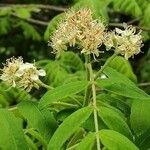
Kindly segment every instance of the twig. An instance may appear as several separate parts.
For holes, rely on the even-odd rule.
[[[119,27],[123,28],[124,27],[122,23],[109,23],[108,27],[109,26],[115,27]],[[140,29],[144,31],[150,32],[150,28],[145,27],[141,27],[133,25],[138,29]]]
[[[26,8],[27,6],[27,8],[31,7],[35,7],[43,9],[46,9],[58,11],[65,11],[69,8],[65,7],[59,6],[48,5],[38,4],[7,4],[3,3],[5,4],[0,4],[0,7],[17,7]]]
[[[137,85],[141,87],[144,86],[150,86],[150,82],[145,82],[147,83],[140,83]]]
[[[127,22],[127,24],[132,24],[140,20],[142,18],[140,17],[136,18],[134,18],[134,19]]]
[[[11,15],[18,18],[26,21],[32,23],[39,25],[46,26],[48,25],[48,22],[38,20],[30,18],[25,18],[21,17],[14,13],[11,13]]]

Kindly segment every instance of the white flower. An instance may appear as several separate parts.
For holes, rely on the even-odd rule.
[[[102,44],[104,36],[104,34],[105,26],[100,21],[92,19],[92,13],[90,9],[82,9],[75,12],[76,11],[68,11],[70,12],[66,13],[66,17],[64,21],[59,25],[57,30],[56,30],[51,38],[51,41],[49,41],[49,45],[53,47],[55,54],[56,52],[58,56],[62,51],[67,50],[68,45],[69,46],[73,46],[77,45],[80,49],[81,47],[81,53],[90,54],[92,53],[93,54],[97,56],[99,56],[99,52],[98,49]]]
[[[141,31],[137,33],[136,32],[136,28],[131,26],[128,26],[126,25],[124,30],[123,30],[116,28],[114,32],[110,32],[106,35],[104,43],[106,45],[106,49],[108,50],[112,48],[114,48],[114,51],[118,53],[119,53],[125,57],[125,59],[127,59],[139,53],[140,53],[142,45],[142,40]]]
[[[39,81],[39,76],[45,76],[46,74],[46,73],[43,69],[37,70],[37,69],[34,64],[29,63],[25,63],[21,65],[20,66],[20,67],[16,73],[16,76],[20,78],[20,80],[18,82],[19,87],[23,87],[23,88],[28,90],[29,92],[32,88],[33,87],[39,88],[39,87],[37,83],[38,79]]]
[[[39,81],[40,81],[39,77],[41,76],[45,76],[46,74],[46,72],[42,69],[38,70],[34,64],[30,63],[23,63],[23,61],[22,57],[16,58],[12,57],[12,58],[7,60],[7,62],[2,70],[2,76],[1,74],[0,79],[12,86],[15,87],[17,86],[27,90],[28,91],[30,91],[33,87],[38,88],[39,88]]]
[[[2,75],[1,73],[0,79],[2,80],[13,87],[16,87],[16,73],[20,66],[21,65],[23,64],[23,60],[22,57],[17,58],[13,57],[11,58],[6,60],[6,65],[5,63],[3,69],[1,69]]]

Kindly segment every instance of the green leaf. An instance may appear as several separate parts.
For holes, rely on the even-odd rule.
[[[106,148],[112,150],[139,150],[138,147],[135,146],[128,138],[121,134],[117,132],[116,131],[103,129],[104,130],[99,131],[99,133],[101,141]]]
[[[108,22],[109,17],[108,16],[107,5],[109,4],[111,0],[102,0],[104,1],[96,0],[79,0],[73,7],[73,9],[77,10],[83,8],[90,8],[93,13],[93,17],[96,19],[102,18],[100,19],[103,20],[103,21]]]
[[[141,135],[142,134],[148,129],[149,129],[150,125],[150,99],[148,100],[134,100],[132,104],[131,110],[131,114],[130,118],[132,129],[134,130],[137,135]]]
[[[58,128],[51,139],[48,145],[48,150],[60,150],[62,146],[69,137],[84,123],[88,118],[92,112],[92,111],[91,107],[85,107],[83,108],[78,110],[65,119],[64,121]]]
[[[80,140],[81,142],[81,138],[82,140],[85,136],[86,132],[84,129],[85,128],[80,127],[82,128],[80,128],[77,130],[76,131],[72,137],[70,138],[68,143],[67,144],[67,148],[66,146],[67,149],[72,147],[76,145]],[[83,125],[82,124],[82,126],[83,126]]]
[[[18,108],[20,112],[27,121],[30,126],[31,127],[37,129],[46,140],[50,140],[49,139],[57,126],[56,120],[55,122],[53,115],[46,109],[42,110],[39,109],[37,104],[36,102],[28,101],[22,101],[22,102],[18,104]]]
[[[6,16],[10,14],[11,12],[11,7],[1,7],[0,12],[0,16]]]
[[[46,73],[47,71],[46,81],[47,83],[54,87],[56,87],[62,85],[65,79],[67,78],[68,74],[66,70],[60,65],[62,64],[57,61],[52,61],[48,63],[45,67]],[[49,69],[50,68],[52,69]]]
[[[13,114],[12,114],[6,110],[4,109],[0,109],[0,149],[5,150],[11,150],[13,147],[13,150],[17,150],[21,148],[23,150],[28,150],[23,132],[23,131],[20,124],[19,125],[19,121],[15,118]]]
[[[136,84],[129,79],[129,78],[124,75],[124,73],[122,73],[117,70],[110,67],[107,67],[104,71],[105,75],[109,77],[108,78],[116,82],[128,83],[128,84],[132,86],[136,86]]]
[[[141,19],[140,20],[140,25],[141,27],[150,28],[149,19],[150,21],[150,5],[149,1],[141,1],[140,3],[141,7],[143,5],[144,6],[143,9],[143,15]],[[142,34],[144,38],[144,40],[148,40],[150,37],[150,33],[146,31],[142,31]]]
[[[22,18],[28,19],[29,17],[30,19],[31,13],[30,15],[31,11],[32,10],[28,10],[27,8],[16,8],[15,11],[16,15]]]
[[[69,71],[71,72],[75,72],[78,71],[83,70],[84,66],[82,61],[78,55],[72,52],[65,52],[61,55],[60,62],[63,66],[65,68]]]
[[[128,60],[127,61],[124,57],[118,56],[116,56],[111,62],[109,65],[109,66],[117,71],[122,74],[129,78],[130,80],[136,83],[137,83],[137,79],[134,73],[133,72],[132,68]]]
[[[130,110],[130,104],[127,102],[120,96],[109,93],[105,94],[107,93],[100,93],[102,94],[98,94],[96,100],[97,98],[97,105],[102,106],[106,106],[113,109],[113,110],[118,112],[121,116],[123,116],[125,115],[121,112],[125,112],[123,113],[128,114]]]
[[[139,136],[137,141],[136,142],[141,150],[148,150],[150,147],[150,141],[149,143],[150,139],[150,128],[144,132],[141,136]]]
[[[101,106],[100,108],[99,106],[98,114],[104,122],[108,127],[109,128],[113,130],[117,131],[122,134],[126,136],[131,139],[132,139],[132,134],[130,129],[127,124],[125,120],[125,117],[124,117],[118,113],[119,112],[113,110],[113,109]]]
[[[131,14],[133,16],[138,17],[142,15],[142,11],[136,0],[115,0],[111,1],[113,2],[114,9],[118,11],[120,11],[127,14]]]
[[[148,99],[150,98],[148,94],[147,94],[139,88],[127,78],[125,76],[121,75],[121,77],[117,72],[116,77],[112,77],[111,79],[111,77],[106,79],[98,79],[97,81],[97,85],[102,88],[106,90],[107,91],[109,91],[118,95],[119,95],[130,98],[137,99]]]
[[[32,150],[38,150],[38,149],[35,143],[26,135],[25,134],[26,141],[28,145],[28,147]]]
[[[6,17],[2,18],[0,18],[0,35],[5,34],[7,34],[10,29],[11,28],[9,19]]]
[[[76,81],[78,82],[74,82],[62,85],[62,86],[57,87],[54,89],[47,92],[44,95],[41,99],[39,103],[39,107],[42,108],[47,106],[53,102],[60,100],[69,96],[71,96],[80,92],[85,89],[86,85],[87,87],[87,82],[85,81]]]
[[[86,137],[82,139],[82,140],[76,148],[76,150],[92,150],[92,148],[95,142],[95,137],[96,137],[95,133],[89,133]]]
[[[33,26],[28,23],[23,21],[19,21],[19,23],[17,25],[21,27],[23,31],[24,36],[27,38],[32,38],[34,40],[40,41],[41,40],[41,36],[40,35]]]
[[[65,14],[64,16],[64,13],[62,13],[56,16],[50,21],[48,26],[44,34],[44,37],[45,41],[49,41],[48,40],[52,34],[56,29],[59,24],[64,18]]]

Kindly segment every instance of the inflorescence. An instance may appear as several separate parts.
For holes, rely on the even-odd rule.
[[[106,50],[114,49],[115,53],[123,55],[127,59],[139,53],[140,53],[142,45],[142,40],[141,31],[137,32],[135,27],[131,26],[132,25],[128,26],[123,23],[124,29],[115,28],[115,30],[110,32],[106,32],[106,29],[102,21],[96,19],[94,20],[92,16],[92,13],[90,9],[84,9],[86,8],[75,11],[71,10],[66,13],[65,18],[59,25],[57,29],[53,34],[49,42],[49,45],[52,46],[54,52],[59,56],[62,51],[67,50],[68,46],[76,46],[81,49],[81,53],[88,54],[92,54],[98,57],[100,52],[98,48],[103,44],[106,46]],[[38,70],[34,64],[30,63],[24,63],[22,57],[17,58],[13,57],[6,60],[6,63],[1,71],[0,79],[8,84],[12,87],[20,87],[30,92],[33,87],[38,89],[41,83],[39,77],[47,75],[43,69]]]
[[[98,20],[94,20],[92,17],[92,13],[90,9],[84,9],[86,8],[75,11],[71,10],[66,13],[66,15],[64,21],[62,21],[55,32],[53,34],[49,42],[49,44],[53,49],[55,54],[59,55],[62,51],[67,50],[68,46],[75,46],[75,45],[81,49],[81,53],[88,54],[93,54],[97,56],[99,56],[100,51],[97,49],[103,44],[105,45],[107,50],[113,49],[116,53],[118,53],[122,55],[127,59],[139,53],[142,46],[142,40],[141,31],[137,33],[135,27],[124,24],[124,29],[122,30],[118,28],[115,28],[115,30],[110,32],[106,32],[106,29],[102,21]]]
[[[35,65],[36,64],[28,63],[23,63],[23,59],[22,57],[18,57],[18,58],[13,57],[11,58],[6,60],[6,65],[5,63],[3,69],[1,69],[1,74],[0,79],[8,84],[13,87],[17,87],[22,88],[28,91],[28,92],[34,87],[38,89],[39,87],[38,80],[39,82],[39,76],[45,76],[46,74],[46,72],[42,69],[38,70]]]

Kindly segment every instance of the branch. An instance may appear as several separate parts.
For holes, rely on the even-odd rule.
[[[150,82],[145,82],[147,83],[139,83],[138,86],[141,87],[146,86],[150,86]]]
[[[46,22],[34,19],[30,18],[23,18],[14,13],[11,13],[11,15],[18,18],[26,21],[31,23],[39,25],[46,26],[48,25],[48,22]]]
[[[35,7],[43,9],[53,10],[58,11],[65,11],[69,8],[65,7],[59,6],[48,5],[38,4],[0,4],[0,7],[19,7],[24,8]]]
[[[124,28],[123,24],[121,23],[109,23],[110,24],[107,26],[118,27]],[[145,27],[141,27],[133,25],[138,29],[140,29],[144,31],[150,32],[150,28]]]

